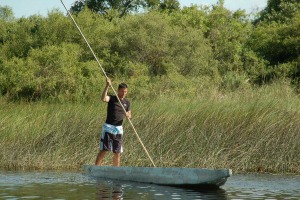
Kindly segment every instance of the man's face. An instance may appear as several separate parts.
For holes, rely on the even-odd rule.
[[[128,89],[129,88],[122,88],[118,89],[118,96],[120,99],[124,99],[127,93]]]

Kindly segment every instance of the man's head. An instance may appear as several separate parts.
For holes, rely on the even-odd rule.
[[[123,83],[121,83],[120,85],[119,83],[118,90],[118,96],[120,99],[124,99],[128,91],[128,87],[127,84]]]

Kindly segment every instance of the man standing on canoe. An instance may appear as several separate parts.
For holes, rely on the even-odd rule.
[[[117,96],[112,95],[107,95],[109,87],[111,86],[111,82],[108,78],[106,81],[106,85],[102,93],[102,101],[108,103],[107,110],[107,114],[106,121],[102,128],[102,133],[100,143],[100,150],[97,156],[95,164],[101,166],[104,157],[107,151],[112,151],[114,155],[113,156],[113,166],[120,166],[120,155],[123,151],[122,145],[123,133],[123,129],[122,124],[125,116],[131,119],[130,101],[127,99],[125,97],[128,91],[128,87],[125,83],[121,83],[118,87]],[[126,111],[125,113],[117,98],[118,97]]]

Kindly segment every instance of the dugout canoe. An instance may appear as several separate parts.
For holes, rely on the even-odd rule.
[[[227,180],[232,174],[231,169],[214,169],[192,168],[164,168],[156,167],[158,168],[150,167],[129,167],[121,166],[123,167],[103,166],[87,165],[83,165],[84,172],[94,177],[112,179],[124,181],[130,181],[148,183],[162,185],[184,187],[219,187],[225,184]]]

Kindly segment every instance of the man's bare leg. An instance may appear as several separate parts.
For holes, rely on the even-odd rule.
[[[113,156],[113,166],[120,166],[120,157],[121,157],[120,153],[114,153]]]
[[[102,164],[103,159],[106,153],[106,151],[100,151],[97,156],[96,160],[95,165],[101,166]]]

